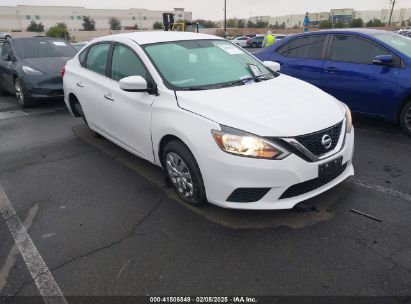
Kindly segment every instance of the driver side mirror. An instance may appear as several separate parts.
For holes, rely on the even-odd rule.
[[[272,61],[264,61],[263,63],[265,67],[266,67],[271,70],[275,72],[279,72],[281,68],[281,65],[279,63]]]
[[[130,92],[147,92],[151,91],[149,90],[147,82],[143,77],[139,76],[131,76],[120,79],[119,84],[120,88],[125,91]]]
[[[385,66],[392,66],[394,65],[393,56],[391,55],[378,55],[376,56],[375,56],[372,62],[374,65]]]

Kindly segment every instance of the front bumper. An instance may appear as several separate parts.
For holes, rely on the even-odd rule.
[[[52,99],[63,98],[64,96],[63,88],[63,84],[61,76],[51,76],[45,75],[43,76],[28,76],[24,77],[24,84],[27,91],[33,99]]]
[[[352,160],[354,148],[354,128],[351,133],[347,134],[343,148],[339,152],[332,156],[317,162],[308,162],[294,154],[282,160],[268,160],[247,158],[231,155],[220,150],[210,153],[210,151],[200,155],[200,166],[202,173],[208,201],[221,207],[237,209],[259,209],[263,210],[286,209],[290,209],[300,202],[306,200],[334,187],[350,176],[354,175]],[[318,178],[318,166],[324,164],[339,157],[343,158],[342,163],[346,165],[345,170],[335,178],[323,185],[310,191],[297,196],[286,198],[281,198],[285,191],[292,186]],[[227,201],[233,191],[240,188],[269,188],[268,192],[258,201],[250,202],[239,202]]]

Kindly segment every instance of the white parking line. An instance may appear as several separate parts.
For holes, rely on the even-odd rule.
[[[6,286],[8,277],[10,272],[10,271],[15,264],[17,255],[19,254],[19,251],[16,244],[13,244],[12,248],[6,260],[6,261],[0,271],[0,293],[5,286]],[[36,205],[30,209],[27,217],[23,224],[27,231],[31,226],[34,218],[34,217],[37,212],[38,208],[38,205]]]
[[[27,232],[25,228],[10,202],[1,184],[0,185],[0,211],[18,248],[35,283],[45,303],[55,303],[68,304],[62,293],[58,285],[54,279],[51,273]]]
[[[348,181],[350,182],[363,187],[366,188],[380,192],[385,193],[385,194],[398,197],[404,200],[411,201],[411,195],[395,190],[394,189],[378,185],[368,183],[362,180],[356,179],[354,178]]]

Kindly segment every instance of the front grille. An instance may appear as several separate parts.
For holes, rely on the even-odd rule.
[[[271,188],[236,188],[227,199],[228,202],[238,202],[243,203],[254,202],[258,201],[266,195],[270,189]]]
[[[290,187],[281,195],[280,199],[284,199],[293,197],[301,195],[310,192],[323,186],[332,181],[342,174],[345,170],[347,166],[347,162],[346,164],[341,165],[334,173],[324,177],[321,177],[310,180],[297,184],[294,185]]]
[[[339,140],[343,123],[344,122],[340,122],[340,123],[327,129],[317,132],[305,135],[295,137],[296,140],[306,148],[313,154],[318,157],[320,157],[328,152],[334,150]],[[324,147],[322,143],[322,139],[324,135],[329,135],[332,140],[332,144],[328,149]]]

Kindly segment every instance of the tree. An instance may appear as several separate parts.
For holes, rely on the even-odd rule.
[[[232,19],[227,19],[227,27],[230,28],[236,28],[237,26],[237,19],[234,19],[230,18]]]
[[[31,21],[29,25],[26,30],[29,32],[43,32],[44,30],[44,26],[41,22],[37,24],[35,21]]]
[[[256,23],[256,28],[267,28],[268,26],[268,22],[262,21],[263,20],[258,20]]]
[[[324,20],[320,22],[319,27],[321,29],[328,29],[333,27],[333,25],[331,21],[327,20]]]
[[[285,29],[286,27],[286,23],[284,22],[280,25],[280,29]]]
[[[121,23],[119,19],[115,17],[110,17],[109,20],[110,29],[113,30],[121,30]]]
[[[247,28],[255,28],[256,26],[256,25],[253,21],[249,20],[247,22]]]
[[[205,28],[216,28],[217,26],[216,22],[209,20],[199,19],[194,22],[196,22],[201,26]]]
[[[380,19],[374,18],[373,19],[367,22],[366,25],[368,27],[384,27],[385,25],[386,24],[382,23]]]
[[[154,29],[163,29],[163,23],[156,21],[155,23],[154,21],[153,28]]]
[[[70,35],[67,29],[67,27],[65,23],[57,23],[57,25],[49,28],[46,34],[47,37],[60,38],[67,40],[70,40]]]
[[[336,28],[343,28],[347,25],[341,21],[339,21],[335,23],[334,26]]]
[[[364,27],[364,24],[363,19],[359,18],[357,19],[353,19],[351,22],[350,27],[355,28],[360,28]]]
[[[93,19],[89,16],[84,16],[82,17],[83,21],[82,25],[84,30],[85,31],[95,31],[95,23],[94,19]]]
[[[240,28],[245,28],[246,24],[246,20],[244,19],[238,19],[237,23],[237,27]]]
[[[294,24],[293,29],[299,29],[301,27],[299,25],[295,25]]]

